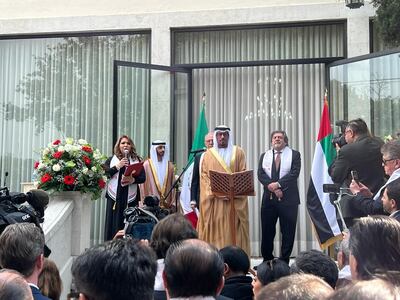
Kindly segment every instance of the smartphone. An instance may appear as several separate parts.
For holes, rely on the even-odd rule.
[[[354,170],[352,170],[351,173],[352,178],[357,184],[361,183],[359,181],[358,172]]]

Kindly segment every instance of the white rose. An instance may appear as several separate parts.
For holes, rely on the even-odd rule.
[[[66,144],[64,147],[65,151],[67,152],[71,152],[71,151],[73,148],[74,147],[70,144]]]
[[[89,170],[88,168],[84,167],[82,170],[83,175],[84,174],[87,174]]]
[[[97,159],[101,158],[101,154],[99,150],[97,149],[93,152],[93,156],[96,160]]]
[[[79,139],[78,142],[79,144],[84,145],[88,144],[86,140],[84,139]]]
[[[91,169],[93,172],[96,172],[97,170],[98,169],[94,166],[92,166]]]
[[[49,154],[50,150],[49,148],[45,148],[42,153],[44,155],[45,155]]]
[[[62,151],[62,153],[65,149],[64,146],[59,146],[58,151]]]
[[[46,168],[46,167],[43,163],[39,163],[38,168],[39,169]]]
[[[55,166],[54,164],[52,168],[53,170],[53,171],[57,172],[61,170],[61,166],[59,164],[55,164]]]
[[[66,144],[71,144],[71,146],[74,142],[74,139],[72,138],[66,138]]]

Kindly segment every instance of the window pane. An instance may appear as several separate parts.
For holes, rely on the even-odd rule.
[[[383,138],[389,135],[396,135],[400,128],[400,121],[399,117],[400,111],[400,58],[399,53],[386,55],[341,65],[330,68],[332,112],[334,121],[342,119],[352,119],[360,117],[365,119],[372,133]]]

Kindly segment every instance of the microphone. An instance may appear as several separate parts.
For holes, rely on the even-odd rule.
[[[190,153],[192,154],[201,153],[199,152],[204,152],[208,149],[204,148],[200,148],[202,149],[191,150]]]
[[[124,149],[123,151],[124,155],[124,158],[128,159],[129,151],[128,149]]]
[[[6,181],[9,174],[6,170],[4,178],[3,186],[6,186]]]

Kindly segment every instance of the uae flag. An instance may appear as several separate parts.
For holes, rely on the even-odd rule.
[[[334,159],[336,154],[336,152],[331,142],[332,138],[332,131],[330,122],[327,95],[325,94],[324,104],[317,142],[313,159],[311,177],[309,188],[307,194],[307,208],[318,238],[321,248],[325,249],[342,238],[341,231],[336,218],[336,208],[331,204],[328,193],[323,193],[323,184],[333,184],[332,180],[328,173],[328,168]]]
[[[190,191],[193,172],[194,158],[195,153],[190,153],[188,160],[190,163],[183,176],[181,193],[180,196],[180,201],[183,213],[191,222],[196,229],[198,211],[197,208],[194,210],[192,209],[190,204],[191,198]],[[203,95],[202,103],[202,107],[200,113],[195,134],[192,145],[192,151],[195,150],[201,149],[205,147],[204,140],[205,137],[208,133],[208,128],[206,119],[205,114],[205,95]]]

